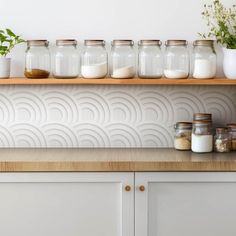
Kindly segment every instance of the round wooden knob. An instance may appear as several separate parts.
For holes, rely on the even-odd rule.
[[[131,186],[127,185],[125,187],[125,191],[129,192],[130,190],[131,192]]]
[[[143,185],[142,184],[139,188],[139,189],[141,192],[145,191],[145,186]]]

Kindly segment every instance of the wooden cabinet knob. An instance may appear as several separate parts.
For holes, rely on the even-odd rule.
[[[125,187],[125,191],[129,192],[130,190],[131,192],[131,186],[127,185]]]
[[[144,185],[140,185],[139,188],[140,191],[143,192],[145,191],[145,186]]]

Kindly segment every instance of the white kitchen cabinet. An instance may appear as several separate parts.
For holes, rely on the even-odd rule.
[[[135,236],[223,236],[236,236],[236,173],[192,173],[135,173],[135,179],[136,188],[135,197]]]
[[[0,173],[0,235],[5,236],[134,236],[134,193],[133,189],[134,183],[134,173]],[[125,188],[128,184],[132,189]]]

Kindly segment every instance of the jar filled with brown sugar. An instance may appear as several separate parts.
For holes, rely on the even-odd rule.
[[[234,124],[229,124],[227,125],[228,131],[230,137],[231,145],[231,149],[232,151],[236,151],[236,123]]]
[[[49,42],[46,40],[28,40],[27,43],[27,48],[25,58],[25,70],[24,75],[28,78],[36,79],[41,78],[48,78],[50,74],[50,53],[48,48]]]

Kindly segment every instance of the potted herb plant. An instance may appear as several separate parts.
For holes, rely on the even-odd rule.
[[[224,72],[226,77],[230,79],[236,79],[236,5],[234,5],[230,8],[226,8],[219,0],[214,0],[212,5],[205,5],[202,14],[204,19],[206,20],[209,31],[207,34],[199,34],[205,38],[209,38],[214,37],[217,41],[219,43],[223,46],[224,57],[223,66]]]
[[[14,33],[10,29],[6,29],[4,30],[0,30],[0,78],[9,78],[10,76],[10,72],[11,58],[8,58],[7,56],[10,52],[16,45],[21,43],[25,41]]]

